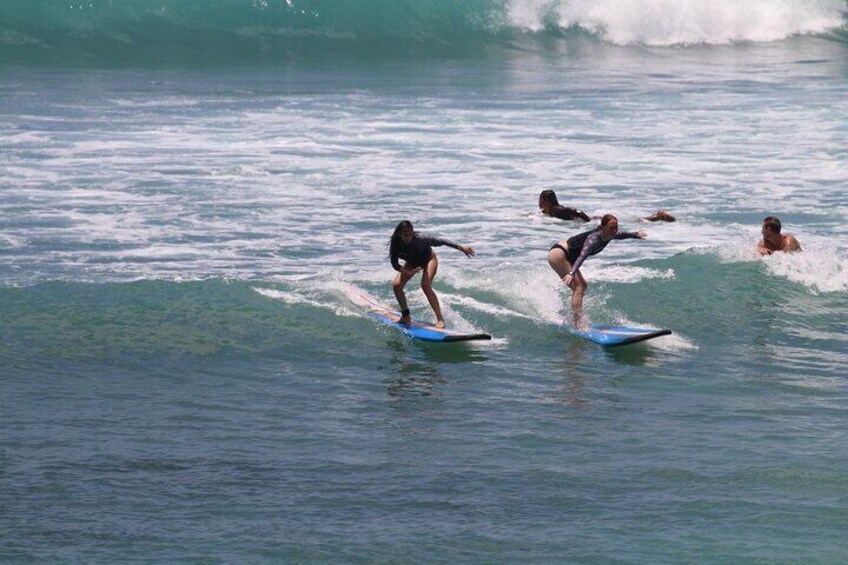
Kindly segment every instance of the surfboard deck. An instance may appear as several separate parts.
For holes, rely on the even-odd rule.
[[[572,335],[586,339],[594,343],[607,347],[611,347],[632,344],[671,334],[672,330],[646,327],[619,326],[600,324],[589,324],[588,329],[578,329],[563,323],[560,327]]]
[[[414,319],[409,326],[398,323],[401,316],[397,311],[381,308],[373,308],[368,315],[412,338],[430,342],[455,342],[479,340],[491,340],[491,335],[484,333],[477,333],[459,332],[454,330],[437,328],[432,324]]]

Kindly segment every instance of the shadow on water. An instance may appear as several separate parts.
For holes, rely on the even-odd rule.
[[[438,343],[431,343],[398,336],[393,336],[386,341],[388,349],[397,354],[402,353],[406,355],[412,355],[421,354],[429,361],[436,363],[483,363],[489,359],[481,347],[470,342]]]
[[[392,337],[386,342],[390,353],[389,366],[392,376],[385,381],[389,398],[401,402],[408,409],[414,411],[421,410],[430,401],[440,398],[440,388],[448,382],[440,370],[440,366],[445,364],[482,363],[488,359],[476,346],[466,343],[456,343],[440,344],[420,342],[400,337]]]
[[[575,406],[586,406],[591,402],[584,397],[587,376],[585,370],[589,357],[585,345],[570,339],[566,344],[563,358],[558,364],[562,372],[561,385],[552,391],[551,398],[554,402]]]

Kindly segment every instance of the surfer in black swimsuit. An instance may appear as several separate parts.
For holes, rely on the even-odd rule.
[[[645,238],[646,234],[642,232],[618,232],[618,219],[613,214],[606,214],[601,220],[601,224],[595,229],[578,234],[566,240],[562,240],[551,247],[548,256],[548,262],[561,279],[573,292],[571,301],[575,326],[579,327],[581,323],[583,298],[588,284],[579,269],[587,258],[600,252],[614,239]]]
[[[553,190],[545,190],[540,193],[538,205],[542,213],[564,220],[573,220],[578,219],[588,223],[591,219],[585,212],[573,208],[565,207],[559,204],[556,194]]]
[[[447,240],[416,233],[409,220],[404,220],[397,225],[389,241],[389,255],[392,266],[398,272],[393,281],[393,290],[401,310],[400,324],[408,325],[412,322],[404,290],[405,286],[418,272],[422,272],[421,287],[436,317],[436,327],[443,328],[445,324],[442,315],[438,298],[432,287],[432,283],[436,275],[438,267],[438,259],[431,247],[440,246],[449,246],[462,252],[469,257],[475,255],[475,250],[471,247],[461,246]],[[402,266],[399,262],[400,258],[405,261]]]

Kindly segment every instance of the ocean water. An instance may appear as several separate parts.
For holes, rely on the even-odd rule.
[[[90,1],[6,0],[0,8],[0,557],[3,563],[786,563],[839,563],[848,556],[848,226],[848,5],[841,0],[601,1]],[[395,224],[409,218],[419,230],[477,248],[476,258],[442,247],[436,286],[449,326],[491,332],[492,342],[442,345],[413,342],[374,322],[360,295],[393,305],[387,243]],[[609,351],[559,330],[571,297],[545,262],[549,245],[587,226],[540,216],[535,201],[544,188],[592,215],[617,214],[623,229],[647,231],[648,239],[617,241],[585,264],[590,319],[670,328],[674,335]],[[761,258],[755,252],[761,219],[776,214],[802,244],[802,253]],[[432,317],[415,280],[407,287],[414,316]],[[676,215],[676,224],[638,221],[660,207]]]

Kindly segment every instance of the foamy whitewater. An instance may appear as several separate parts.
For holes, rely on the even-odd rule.
[[[176,0],[55,2],[11,0],[0,6],[0,387],[0,562],[397,562],[476,563],[839,562],[846,556],[848,365],[848,8],[843,0],[722,2],[614,1],[185,2]],[[387,239],[403,218],[421,231],[476,248],[474,259],[440,246],[436,287],[449,327],[493,334],[487,344],[437,345],[410,341],[368,317],[369,300],[394,305]],[[647,239],[616,241],[585,263],[587,316],[593,321],[670,328],[674,334],[635,346],[605,350],[561,331],[571,296],[545,261],[551,244],[594,226],[540,215],[537,195],[546,188],[593,217],[616,213],[624,230],[645,230]],[[760,257],[756,252],[762,218],[771,214],[802,243],[803,252]],[[433,319],[416,279],[407,288],[413,316]],[[676,215],[675,224],[641,221],[659,208]]]

